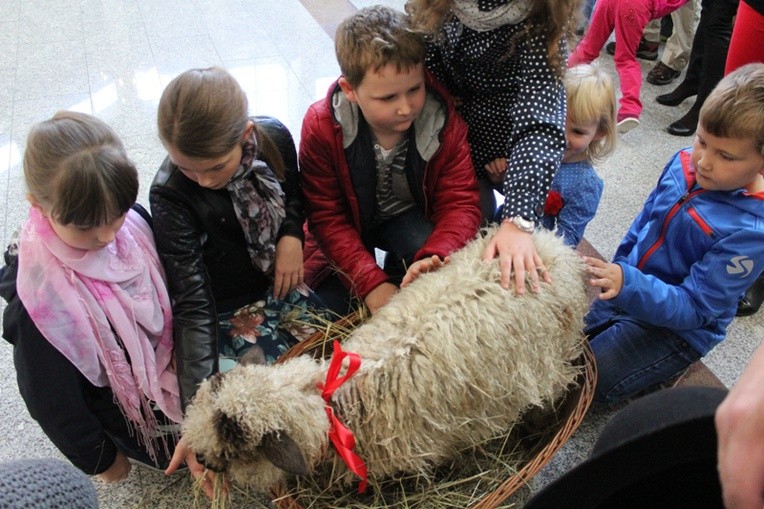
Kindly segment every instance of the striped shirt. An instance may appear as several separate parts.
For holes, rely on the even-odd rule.
[[[376,193],[377,205],[376,220],[381,222],[397,216],[415,206],[415,202],[408,183],[405,167],[408,144],[408,138],[404,137],[392,150],[386,150],[375,140],[373,147],[375,152],[377,171],[377,180]]]

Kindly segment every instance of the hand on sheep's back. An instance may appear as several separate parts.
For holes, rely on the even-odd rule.
[[[509,430],[527,409],[553,403],[561,397],[581,370],[573,362],[583,352],[583,317],[588,308],[584,262],[552,232],[535,232],[532,238],[541,260],[555,281],[540,292],[518,292],[500,287],[501,271],[498,260],[483,262],[482,255],[493,229],[464,247],[430,272],[423,271],[365,323],[356,328],[342,343],[342,350],[359,354],[361,367],[327,399],[334,415],[355,435],[355,451],[368,467],[369,481],[377,481],[402,473],[427,472],[441,464],[459,457],[459,452]],[[338,458],[329,440],[330,422],[320,388],[326,383],[330,362],[299,356],[271,366],[242,365],[203,383],[188,410],[182,433],[203,464],[234,481],[266,492],[291,474],[315,473],[330,464],[348,483],[356,479]]]
[[[501,272],[500,283],[502,288],[509,289],[512,281],[514,281],[514,288],[517,294],[523,294],[526,290],[526,285],[530,285],[531,292],[541,292],[540,282],[551,283],[553,279],[550,271],[536,248],[536,244],[533,239],[533,235],[522,230],[509,219],[505,219],[498,228],[494,229],[483,252],[483,261],[498,259]]]
[[[408,269],[401,283],[401,288],[405,288],[407,286],[421,275],[427,273],[437,270],[446,264],[450,262],[450,257],[447,256],[443,259],[436,255],[414,262]]]

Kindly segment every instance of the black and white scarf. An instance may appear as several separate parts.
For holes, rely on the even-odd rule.
[[[278,232],[285,217],[285,196],[280,183],[271,169],[264,161],[256,159],[257,149],[257,140],[253,131],[251,138],[244,143],[240,165],[226,186],[232,199],[235,211],[244,233],[250,258],[254,266],[266,274],[272,274]]]

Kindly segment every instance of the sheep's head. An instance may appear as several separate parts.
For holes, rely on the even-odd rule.
[[[183,425],[183,435],[201,463],[211,470],[224,473],[232,480],[265,491],[283,480],[285,473],[304,475],[311,471],[325,449],[329,424],[324,408],[324,402],[316,386],[321,373],[315,362],[307,358],[297,358],[281,365],[269,366],[238,366],[228,373],[215,375],[201,385],[187,412]]]

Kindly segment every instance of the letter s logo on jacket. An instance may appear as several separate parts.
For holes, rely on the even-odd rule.
[[[752,271],[755,263],[747,256],[736,256],[730,260],[730,262],[727,266],[727,272],[729,275],[736,276],[743,278],[749,275]]]

